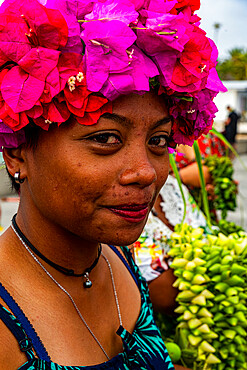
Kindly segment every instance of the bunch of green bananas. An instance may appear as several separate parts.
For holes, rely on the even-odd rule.
[[[176,331],[175,342],[180,346],[182,354],[181,360],[184,365],[194,370],[242,370],[247,369],[247,321],[246,317],[247,311],[247,235],[243,232],[232,234],[227,237],[219,232],[219,236],[211,235],[204,236],[202,228],[195,229],[185,224],[177,226],[169,241],[171,248],[169,254],[173,259],[172,267],[177,278],[174,284],[180,291],[177,297],[178,305],[176,311],[179,315]]]

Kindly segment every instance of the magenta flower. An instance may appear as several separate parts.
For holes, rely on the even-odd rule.
[[[177,0],[162,1],[158,0],[151,0],[148,2],[148,6],[144,8],[152,12],[163,13],[167,13],[171,11],[173,9],[177,2]]]
[[[91,12],[93,8],[94,2],[90,2],[84,1],[86,2],[75,0],[47,0],[46,7],[53,9],[59,9],[66,21],[68,28],[68,38],[66,46],[59,49],[63,52],[75,52],[79,54],[83,54],[83,47],[80,36],[80,24],[77,20],[83,20],[85,15],[90,12]]]
[[[13,131],[0,120],[0,152],[2,151],[2,147],[11,148],[15,148],[19,146],[24,143],[26,142],[24,130],[22,129],[16,132]]]
[[[41,96],[43,92],[47,77],[56,67],[58,63],[60,53],[57,49],[66,45],[68,32],[67,25],[64,19],[58,11],[47,9],[35,0],[24,0],[21,2],[13,2],[5,9],[5,13],[0,14],[0,23],[1,27],[0,38],[0,64],[4,64],[7,61],[13,61],[16,65],[7,72],[1,84],[1,91],[4,100],[15,113],[23,112],[32,108]],[[51,95],[58,93],[56,88]],[[59,75],[57,80],[55,84],[59,85]]]
[[[130,1],[134,6],[137,11],[144,7],[144,6],[147,1],[148,0],[130,0]]]
[[[128,25],[131,23],[136,21],[139,15],[139,13],[135,11],[135,7],[131,2],[124,0],[117,1],[113,0],[108,0],[103,3],[95,3],[93,9],[91,13],[85,16],[85,20],[117,20],[122,22]]]
[[[172,89],[179,92],[187,92],[192,93],[204,89],[206,85],[208,75],[210,70],[214,65],[213,61],[211,60],[212,48],[206,36],[204,31],[195,26],[190,40],[185,44],[184,49],[180,57],[177,61],[174,68],[171,82],[169,86]]]
[[[97,0],[90,1],[84,0],[47,0],[46,3],[46,7],[54,9],[59,9],[63,15],[68,14],[66,15],[74,16],[79,20],[83,20],[85,16],[86,15],[90,13],[93,9],[94,4],[98,2]]]
[[[99,91],[107,79],[110,73],[125,73],[129,68],[130,59],[126,50],[136,41],[136,35],[125,23],[114,20],[105,22],[101,21],[94,21],[88,22],[83,25],[84,31],[80,34],[86,46],[86,49],[84,57],[84,61],[86,68],[87,81],[89,90],[94,91]]]
[[[135,46],[131,49],[132,57],[131,62],[128,67],[127,71],[120,73],[111,73],[100,91],[100,92],[110,100],[115,100],[118,96],[128,94],[134,92],[143,93],[150,90],[149,79],[155,76],[159,73],[157,68],[150,58],[147,57],[140,49]]]
[[[137,30],[137,45],[145,51],[148,55],[155,56],[160,53],[164,51],[168,51],[172,50],[175,54],[179,55],[178,52],[183,52],[184,46],[189,40],[193,30],[193,26],[188,23],[184,18],[183,14],[176,15],[166,14],[161,17],[157,17],[158,13],[145,12],[145,11],[140,14],[148,13],[149,17],[146,21],[145,27],[139,23]]]
[[[218,93],[219,91],[224,92],[228,91],[227,90],[227,89],[223,84],[220,79],[216,70],[216,68],[212,68],[209,72],[209,73],[207,81],[206,88],[207,88],[214,91]]]

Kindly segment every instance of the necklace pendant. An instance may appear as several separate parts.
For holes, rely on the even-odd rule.
[[[89,278],[89,273],[87,272],[82,276],[86,279],[85,280],[83,283],[84,288],[91,288],[92,286],[92,282]]]

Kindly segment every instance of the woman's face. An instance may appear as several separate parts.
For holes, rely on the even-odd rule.
[[[21,201],[28,199],[28,207],[53,224],[81,237],[86,241],[110,243],[117,245],[128,245],[138,238],[144,226],[150,211],[159,192],[167,177],[169,164],[167,142],[171,129],[171,122],[163,98],[155,96],[152,92],[141,96],[135,95],[124,96],[113,102],[113,114],[106,114],[102,116],[96,125],[86,126],[75,123],[52,129],[48,132],[42,131],[37,147],[33,149],[25,149],[27,177],[22,190]]]

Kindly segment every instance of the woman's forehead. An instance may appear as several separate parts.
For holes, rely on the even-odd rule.
[[[120,112],[124,115],[130,114],[134,112],[135,113],[150,114],[150,113],[157,114],[161,113],[163,115],[168,113],[168,103],[166,99],[162,95],[158,95],[154,92],[151,91],[141,95],[137,94],[131,94],[122,96],[113,101],[113,112]]]

